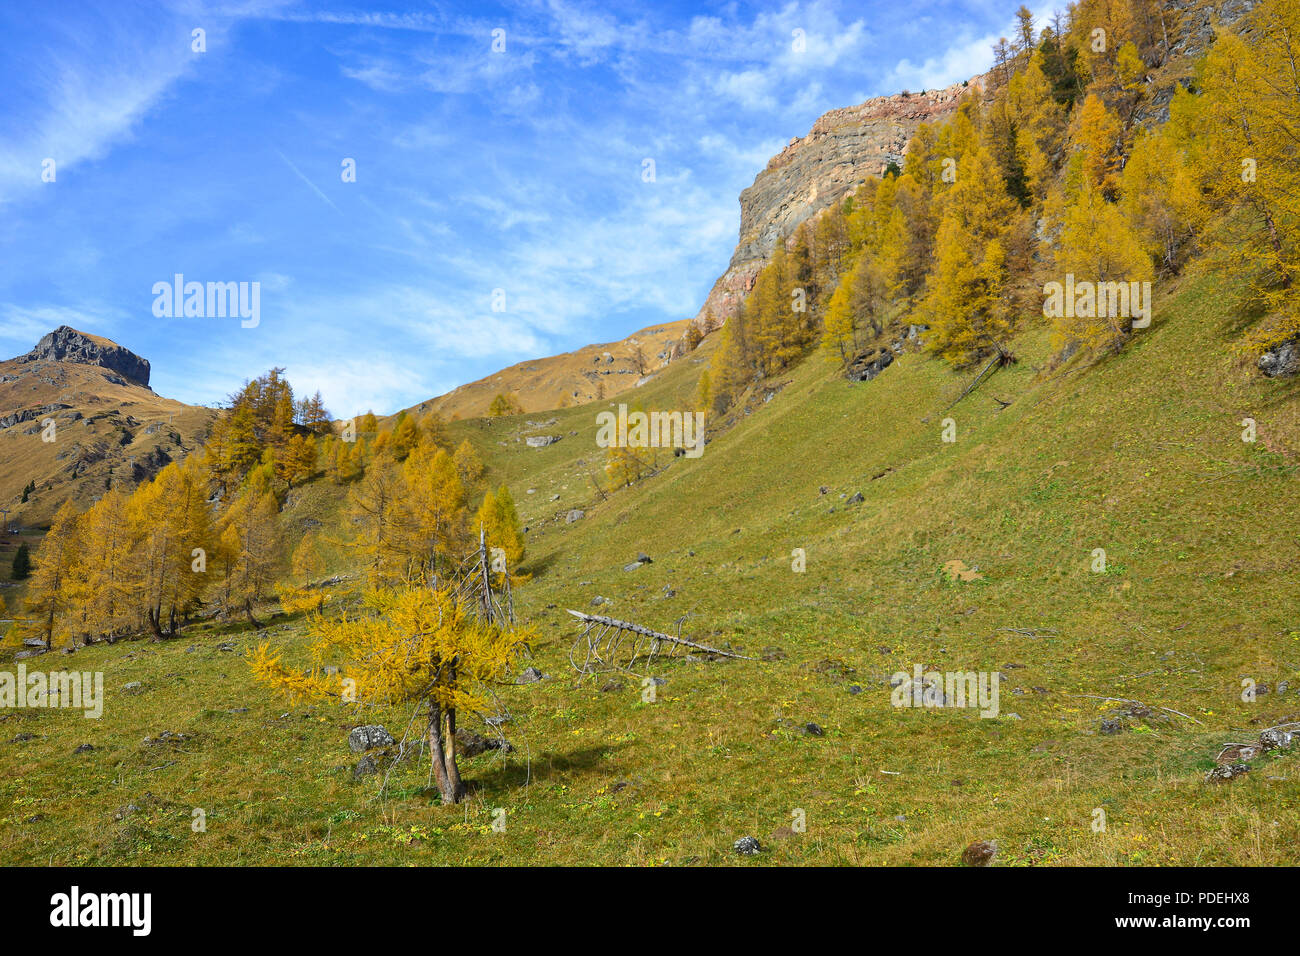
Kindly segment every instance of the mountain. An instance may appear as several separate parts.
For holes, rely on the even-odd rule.
[[[780,153],[772,157],[751,185],[740,194],[741,220],[738,242],[726,271],[718,278],[694,321],[703,328],[710,312],[716,322],[725,321],[752,286],[757,273],[770,258],[778,241],[789,238],[800,224],[840,202],[869,177],[881,175],[891,162],[901,164],[909,140],[920,124],[939,122],[956,109],[963,93],[984,82],[981,76],[942,89],[872,98],[856,106],[833,110],[818,118],[806,136],[793,138]]]
[[[149,388],[150,362],[110,339],[62,326],[45,335],[30,352],[0,363],[0,507],[9,509],[9,524],[27,528],[44,525],[68,497],[85,507],[111,484],[125,492],[150,479],[164,466],[198,448],[216,412],[159,396]],[[23,503],[23,489],[35,482],[35,489]]]
[[[446,419],[479,417],[487,414],[489,405],[498,394],[513,395],[525,412],[535,412],[585,403],[602,397],[611,398],[637,387],[669,362],[674,345],[684,334],[690,321],[685,319],[645,328],[617,342],[589,345],[572,352],[521,362],[480,380],[463,385],[446,394],[423,402],[414,409],[420,414],[436,412]]]

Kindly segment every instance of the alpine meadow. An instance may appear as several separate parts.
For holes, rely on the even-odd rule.
[[[0,864],[28,868],[172,867],[1275,867],[1300,863],[1300,5],[1291,0],[1085,0],[1034,10],[976,3],[573,4],[363,6],[258,0],[236,8],[196,4],[20,5],[0,16],[0,56],[17,77],[0,147],[0,339],[0,592]]]

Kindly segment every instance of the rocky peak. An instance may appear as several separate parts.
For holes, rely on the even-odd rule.
[[[982,77],[940,89],[876,97],[855,106],[833,110],[818,118],[807,135],[795,138],[775,156],[740,195],[741,217],[739,240],[727,271],[718,279],[695,320],[702,325],[706,314],[711,312],[715,322],[725,321],[750,289],[759,270],[770,258],[778,241],[787,241],[801,223],[840,202],[868,177],[881,175],[891,161],[900,164],[911,136],[922,122],[939,122],[955,109],[963,93],[982,82]]]
[[[84,333],[67,326],[61,326],[43,337],[32,351],[19,358],[19,362],[55,361],[97,366],[110,370],[139,385],[148,387],[150,372],[150,362],[108,339]]]

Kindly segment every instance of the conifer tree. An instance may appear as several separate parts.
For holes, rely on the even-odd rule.
[[[280,664],[280,656],[265,643],[256,650],[250,664],[258,681],[297,697],[318,700],[342,700],[362,706],[421,706],[427,715],[426,728],[434,775],[444,804],[461,802],[466,793],[457,763],[458,716],[463,712],[485,712],[490,706],[486,687],[504,680],[519,651],[536,636],[533,631],[486,622],[458,600],[450,589],[413,588],[374,590],[367,595],[365,614],[334,620],[318,617],[311,621],[311,665],[306,673]],[[351,691],[345,698],[341,678],[333,672],[339,665]]]
[[[485,467],[477,451],[468,439],[464,439],[457,448],[453,459],[462,484],[467,491],[476,488],[482,480],[485,471]]]
[[[47,649],[52,648],[54,640],[69,637],[75,619],[72,591],[76,578],[81,546],[78,514],[70,499],[61,506],[43,540],[36,565],[27,589],[26,610],[33,620],[26,626],[27,632],[42,640]]]
[[[227,559],[224,589],[228,603],[227,610],[240,609],[254,626],[260,626],[255,616],[255,606],[270,595],[283,568],[282,535],[279,526],[279,507],[271,485],[270,477],[264,469],[257,469],[251,473],[220,523],[220,542]]]
[[[959,160],[957,181],[943,198],[943,214],[936,240],[936,262],[921,309],[932,329],[927,338],[927,348],[959,367],[969,365],[1006,340],[1011,330],[1011,317],[1006,298],[1006,253],[1002,238],[1008,227],[1015,205],[1006,194],[998,166],[987,148],[978,145]]]

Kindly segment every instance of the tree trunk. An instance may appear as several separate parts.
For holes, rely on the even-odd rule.
[[[261,623],[255,618],[252,606],[251,599],[244,601],[244,611],[249,621],[254,627],[258,628],[262,627]]]
[[[445,768],[451,789],[455,796],[453,802],[460,802],[465,790],[456,761],[456,714],[454,709],[449,709],[446,713],[447,723]]]
[[[458,803],[460,796],[458,775],[455,786],[448,772],[442,730],[443,713],[440,707],[431,702],[429,711],[428,726],[429,747],[434,773],[443,804]]]
[[[160,618],[160,610],[151,608],[147,612],[148,624],[153,635],[152,642],[160,642],[164,639],[164,635],[161,629],[159,618]]]

